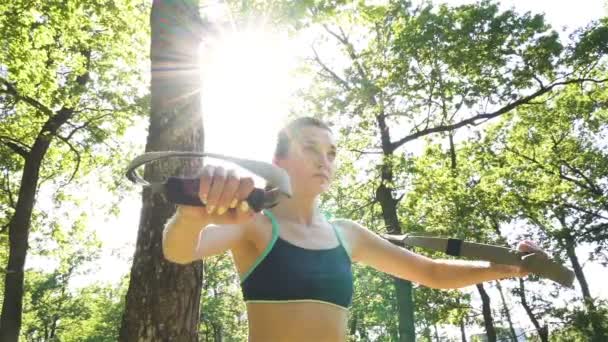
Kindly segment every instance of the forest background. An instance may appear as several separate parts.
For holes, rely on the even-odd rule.
[[[190,68],[177,76],[197,86],[171,95],[173,102],[196,101],[197,105],[174,109],[202,117],[197,127],[205,151],[270,161],[277,131],[290,117],[313,114],[331,123],[339,139],[339,173],[332,190],[323,197],[323,208],[333,216],[356,219],[377,232],[401,232],[457,237],[473,241],[515,246],[517,240],[529,237],[577,273],[572,290],[533,276],[478,285],[456,291],[439,291],[397,281],[364,267],[356,267],[355,297],[348,325],[352,341],[406,341],[413,330],[418,341],[531,340],[545,341],[602,340],[608,335],[608,290],[602,286],[608,263],[608,93],[607,86],[608,18],[606,1],[557,2],[543,1],[411,1],[264,1],[240,2],[154,1],[176,11],[167,23],[157,18],[149,1],[13,1],[0,4],[0,26],[3,48],[0,52],[0,248],[2,319],[2,337],[11,336],[11,330],[27,341],[128,341],[128,327],[155,317],[136,317],[129,313],[143,311],[127,299],[138,295],[132,280],[145,250],[137,247],[147,201],[123,175],[130,159],[143,152],[155,131],[155,104],[149,88],[155,20],[169,32],[188,31],[193,38]],[[199,309],[193,332],[203,341],[246,341],[246,319],[236,273],[227,254],[200,263]],[[412,294],[414,325],[408,328],[404,305]],[[16,331],[11,321],[17,311],[21,318]]]

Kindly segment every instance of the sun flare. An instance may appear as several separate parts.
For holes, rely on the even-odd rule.
[[[262,30],[249,30],[244,32],[236,32],[225,35],[208,50],[202,49],[202,107],[205,129],[205,149],[210,152],[217,152],[247,158],[270,161],[276,132],[283,123],[289,110],[289,100],[294,88],[294,80],[291,75],[295,64],[295,55],[286,36]]]

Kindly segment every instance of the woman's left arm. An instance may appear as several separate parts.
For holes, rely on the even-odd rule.
[[[353,221],[347,220],[340,220],[335,222],[341,227],[347,240],[353,261],[359,262],[396,277],[416,282],[428,287],[444,289],[459,288],[488,281],[512,277],[520,277],[529,274],[519,267],[506,265],[492,264],[487,262],[460,260],[439,260],[426,257],[395,245],[366,228]],[[531,242],[525,241],[518,246],[519,251],[542,251]]]

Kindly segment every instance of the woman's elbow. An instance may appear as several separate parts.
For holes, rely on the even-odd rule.
[[[459,288],[454,286],[448,277],[446,277],[447,274],[443,268],[441,263],[431,259],[428,265],[424,268],[426,269],[425,276],[422,277],[421,285],[425,286],[429,288],[434,289],[445,290]]]
[[[163,253],[165,259],[168,261],[176,264],[185,265],[192,263],[194,260],[191,258],[189,258],[175,254],[167,253]]]
[[[176,264],[185,265],[189,264],[194,261],[193,255],[188,255],[183,252],[171,247],[163,241],[162,246],[162,251],[164,259],[171,262]]]

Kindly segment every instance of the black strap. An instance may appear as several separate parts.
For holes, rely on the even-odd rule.
[[[463,241],[459,239],[453,239],[451,238],[447,240],[447,245],[445,253],[452,256],[460,256],[462,243]]]

